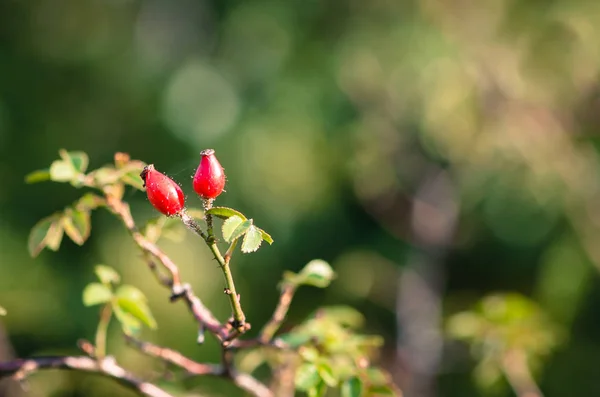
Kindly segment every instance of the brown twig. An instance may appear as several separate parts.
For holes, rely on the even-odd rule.
[[[0,377],[12,375],[17,380],[22,381],[28,376],[40,370],[47,369],[60,369],[75,370],[99,374],[112,378],[116,380],[123,385],[141,394],[152,397],[173,397],[172,395],[152,384],[139,379],[118,365],[111,356],[99,361],[86,356],[66,356],[64,357],[41,357],[26,359],[19,359],[12,361],[0,363]]]
[[[234,369],[231,357],[227,357],[232,352],[227,349],[223,350],[224,360],[223,358],[224,365],[220,365],[196,362],[176,351],[171,349],[155,345],[149,342],[141,341],[131,337],[127,337],[127,341],[143,353],[160,359],[168,363],[176,366],[184,370],[191,375],[203,375],[223,377],[229,378],[239,387],[255,397],[272,397],[274,396],[268,387],[249,374],[239,373]]]
[[[532,376],[527,363],[527,359],[525,353],[519,350],[511,350],[504,354],[502,361],[502,369],[510,386],[518,397],[543,397],[543,395]]]
[[[221,340],[225,339],[227,335],[226,331],[226,327],[219,322],[212,313],[193,292],[192,288],[187,284],[182,284],[178,267],[163,251],[154,244],[145,238],[138,230],[134,221],[128,204],[118,199],[105,191],[108,207],[122,220],[133,239],[143,252],[159,261],[171,275],[171,286],[172,300],[183,298],[199,324],[214,334]],[[155,269],[155,265],[153,261],[148,261],[150,269]]]
[[[258,338],[263,343],[269,343],[277,331],[278,331],[286,317],[294,295],[296,291],[296,286],[288,283],[283,283],[282,290],[278,304],[270,320],[263,328]]]

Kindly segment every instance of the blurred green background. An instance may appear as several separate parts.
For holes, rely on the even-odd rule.
[[[0,7],[0,303],[9,313],[0,322],[5,339],[0,347],[1,357],[76,353],[75,340],[93,337],[98,310],[81,305],[81,290],[94,279],[93,266],[101,262],[114,267],[147,294],[160,328],[144,336],[204,361],[218,361],[218,349],[211,337],[203,347],[195,346],[195,326],[183,304],[169,305],[167,291],[156,285],[121,225],[106,212],[94,213],[92,237],[82,248],[66,240],[58,253],[44,251],[38,259],[28,258],[26,243],[29,229],[41,218],[63,208],[82,193],[65,184],[24,184],[26,173],[49,165],[60,148],[87,151],[93,169],[111,161],[116,150],[152,164],[182,184],[190,206],[201,206],[190,185],[202,148],[214,148],[228,175],[227,191],[217,202],[241,210],[272,234],[276,243],[254,254],[234,257],[233,269],[248,318],[257,327],[268,319],[278,297],[276,285],[284,270],[297,270],[314,257],[330,261],[339,277],[327,291],[304,289],[296,296],[286,328],[300,321],[320,304],[351,304],[367,316],[366,332],[383,334],[387,343],[379,358],[409,397],[515,395],[509,387],[480,388],[472,373],[476,363],[465,346],[443,338],[444,319],[494,291],[514,291],[532,298],[562,332],[561,342],[534,372],[544,396],[600,396],[600,283],[600,157],[598,151],[600,120],[600,2],[593,0],[493,0],[476,2],[436,0],[314,0],[292,1],[250,0],[1,0]],[[189,234],[184,242],[164,244],[200,297],[224,320],[229,313],[221,276],[202,244]],[[30,395],[75,396],[132,395],[104,379],[63,372],[44,372],[30,379]],[[109,346],[125,366],[148,376],[161,369],[124,345],[115,326]],[[242,394],[224,382],[201,379],[184,383],[187,395],[233,396]],[[125,193],[139,222],[155,214],[142,192]],[[22,394],[4,383],[3,396]]]

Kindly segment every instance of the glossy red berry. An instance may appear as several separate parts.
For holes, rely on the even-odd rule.
[[[184,208],[185,202],[184,194],[178,184],[165,175],[155,170],[154,166],[151,164],[146,166],[140,175],[144,183],[149,201],[157,210],[166,215],[171,216],[179,213]]]
[[[193,187],[196,193],[203,199],[213,199],[220,195],[224,189],[226,176],[223,169],[216,157],[213,149],[206,149],[200,153],[201,159],[193,180]]]

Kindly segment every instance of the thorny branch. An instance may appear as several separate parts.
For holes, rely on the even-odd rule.
[[[108,357],[101,360],[97,360],[86,356],[61,356],[57,357],[39,357],[27,359],[19,359],[8,362],[0,362],[0,377],[11,375],[18,381],[22,381],[28,376],[37,371],[47,369],[60,369],[75,370],[100,374],[116,380],[123,385],[143,395],[151,397],[173,397],[172,395],[152,384],[139,379],[118,365],[113,357]]]
[[[245,315],[242,309],[240,301],[240,297],[237,292],[229,264],[230,253],[227,259],[223,257],[215,241],[212,229],[212,217],[207,215],[208,232],[206,233],[202,230],[192,217],[187,214],[184,209],[180,215],[183,222],[187,227],[202,237],[210,249],[220,266],[225,278],[226,284],[226,293],[229,297],[233,313],[233,320],[231,324],[239,333],[243,333],[251,327],[246,322]]]
[[[182,369],[191,376],[212,376],[230,378],[233,383],[255,397],[274,397],[274,393],[264,384],[249,374],[239,373],[233,365],[233,354],[236,349],[252,347],[258,345],[280,347],[273,343],[273,337],[282,324],[289,309],[296,287],[292,285],[284,284],[279,302],[270,320],[265,326],[257,338],[246,340],[235,339],[251,327],[246,322],[235,287],[229,266],[229,260],[235,244],[232,243],[224,258],[216,244],[211,230],[207,235],[192,218],[184,212],[181,216],[183,223],[202,237],[209,247],[224,272],[227,284],[226,290],[230,298],[233,311],[233,319],[228,323],[222,324],[193,292],[190,285],[182,283],[177,265],[156,245],[147,239],[136,227],[129,205],[113,194],[110,188],[105,188],[106,204],[109,209],[120,218],[135,242],[141,250],[145,261],[159,283],[171,290],[171,301],[183,299],[198,323],[199,329],[198,341],[201,342],[205,329],[214,334],[221,343],[223,351],[222,364],[199,363],[174,350],[127,337],[128,342],[145,354],[162,360]],[[35,372],[46,369],[57,369],[76,370],[98,374],[112,378],[127,387],[143,395],[154,397],[173,397],[169,393],[150,383],[140,379],[118,365],[113,356],[96,355],[96,347],[86,341],[82,341],[79,346],[88,356],[51,356],[22,359],[0,363],[0,377],[12,375],[15,379],[21,381]],[[157,267],[158,262],[166,269],[168,274],[162,274]]]
[[[282,290],[278,304],[274,312],[272,317],[269,321],[263,328],[260,334],[259,339],[261,342],[266,343],[270,341],[278,330],[285,319],[294,295],[296,291],[296,286],[292,284],[287,283],[283,285]]]
[[[273,397],[273,394],[268,387],[249,374],[238,373],[233,367],[229,359],[224,359],[224,365],[219,365],[196,362],[174,350],[159,346],[130,337],[126,340],[143,353],[160,359],[168,363],[183,369],[190,375],[204,375],[224,377],[230,378],[239,387],[254,396],[259,397]],[[224,355],[231,353],[225,349]]]
[[[222,340],[226,338],[228,327],[221,324],[210,311],[193,292],[192,288],[187,284],[182,284],[177,265],[159,248],[148,240],[140,233],[136,227],[128,204],[107,193],[107,206],[122,220],[135,242],[144,252],[158,260],[167,270],[171,276],[170,286],[172,294],[172,301],[182,297],[187,304],[199,324],[200,328],[205,328]],[[155,270],[155,265],[153,261],[149,260],[148,262],[150,269]]]

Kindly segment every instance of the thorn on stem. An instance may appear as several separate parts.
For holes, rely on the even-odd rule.
[[[227,295],[231,295],[232,293],[230,289],[228,288],[224,288],[224,293]]]

